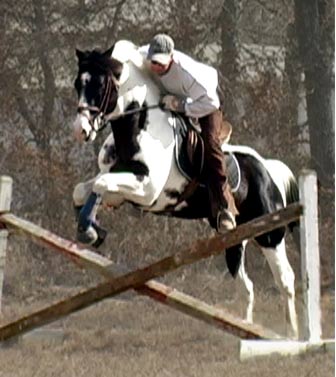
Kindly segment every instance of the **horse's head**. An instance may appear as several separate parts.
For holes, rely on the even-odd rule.
[[[113,47],[102,53],[96,50],[90,51],[84,51],[76,50],[76,54],[78,59],[78,73],[74,85],[78,95],[77,117],[74,123],[74,132],[77,139],[83,141],[94,140],[97,132],[104,122],[104,116],[113,111],[117,105],[119,84],[119,79],[123,68],[123,64],[117,60],[111,57],[113,49]]]

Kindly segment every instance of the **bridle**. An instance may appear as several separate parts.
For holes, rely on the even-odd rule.
[[[87,104],[83,105],[79,105],[77,108],[77,113],[81,114],[87,118],[90,125],[94,131],[98,133],[104,129],[109,121],[109,116],[113,113],[107,113],[108,108],[111,96],[113,90],[113,86],[118,92],[120,86],[119,82],[116,77],[112,74],[107,74],[106,87],[104,93],[103,98],[99,107],[97,106],[91,106]]]
[[[102,100],[100,106],[91,106],[87,104],[83,105],[79,105],[76,112],[87,118],[90,125],[93,131],[97,134],[105,129],[109,122],[122,116],[136,113],[153,109],[161,108],[162,110],[162,105],[158,104],[144,106],[140,108],[125,111],[117,114],[112,113],[107,113],[108,108],[112,92],[114,87],[118,92],[120,84],[117,78],[111,73],[106,76],[107,77],[106,86]],[[87,139],[90,137],[88,135]]]

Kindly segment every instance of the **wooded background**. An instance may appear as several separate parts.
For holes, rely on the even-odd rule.
[[[155,33],[168,32],[174,39],[177,48],[216,67],[219,71],[224,109],[234,128],[231,143],[250,145],[266,157],[282,159],[297,175],[303,167],[316,169],[319,178],[322,276],[327,285],[333,284],[334,276],[334,2],[330,0],[214,0],[208,1],[168,0],[18,0],[14,3],[8,0],[0,0],[0,94],[1,98],[0,173],[12,176],[15,182],[13,209],[20,216],[28,218],[61,235],[75,239],[75,221],[72,206],[72,190],[76,183],[95,175],[97,171],[96,155],[103,140],[101,136],[94,145],[80,146],[74,140],[71,126],[76,114],[76,96],[73,85],[77,67],[75,48],[88,49],[95,48],[106,49],[119,39],[128,39],[139,45],[146,44]],[[169,247],[174,247],[185,241],[185,234],[194,239],[209,231],[207,224],[199,222],[192,224],[146,215],[139,222],[130,207],[106,214],[103,224],[111,231],[105,250],[111,252],[112,259],[137,263],[147,260],[148,254],[159,256]],[[50,269],[66,272],[66,265],[52,255],[48,257],[37,249],[28,251],[38,271],[50,273]],[[27,249],[23,241],[15,246],[19,261],[27,261]],[[163,231],[171,236],[171,245],[162,245],[159,239]]]

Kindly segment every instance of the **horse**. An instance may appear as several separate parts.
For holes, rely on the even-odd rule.
[[[78,240],[98,247],[104,240],[106,232],[96,221],[97,212],[102,206],[117,207],[127,202],[143,210],[158,214],[186,219],[210,218],[208,192],[202,178],[202,158],[194,158],[202,155],[201,143],[185,142],[189,134],[199,139],[195,124],[186,128],[191,132],[184,133],[187,120],[177,114],[162,109],[158,106],[161,90],[148,68],[148,63],[142,51],[130,41],[117,41],[110,49],[103,52],[98,50],[84,51],[76,50],[78,69],[75,86],[78,96],[77,116],[73,124],[75,138],[85,142],[93,141],[99,131],[107,126],[111,126],[111,132],[103,144],[98,155],[99,174],[90,180],[76,185],[73,194],[73,201],[78,214]],[[278,160],[265,159],[251,147],[224,143],[222,147],[232,167],[230,176],[236,175],[230,184],[239,213],[235,221],[239,225],[298,201],[298,186],[294,175],[287,165]],[[275,281],[286,303],[287,334],[295,339],[299,336],[295,303],[294,273],[286,254],[285,239],[286,227],[281,227],[255,238],[269,265]],[[244,264],[246,241],[225,250],[227,266],[231,274],[238,277],[243,284],[247,298],[246,320],[253,322],[254,297],[253,284],[246,272]],[[294,222],[288,225],[293,229],[299,224]],[[192,148],[192,154],[185,151]]]

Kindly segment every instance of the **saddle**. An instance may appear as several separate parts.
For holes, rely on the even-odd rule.
[[[177,113],[173,113],[173,126],[175,141],[175,158],[176,164],[180,172],[189,182],[180,200],[180,202],[192,195],[198,185],[205,186],[206,184],[205,180],[202,174],[204,165],[204,143],[201,134],[201,130],[198,124],[193,123],[189,118]],[[234,154],[229,151],[225,152],[225,145],[224,147],[225,161],[229,184],[233,193],[238,190],[240,181],[240,170],[238,162]],[[229,139],[230,133],[230,129],[227,133]],[[223,138],[223,142],[228,141]]]

